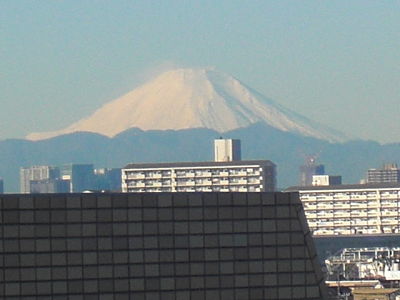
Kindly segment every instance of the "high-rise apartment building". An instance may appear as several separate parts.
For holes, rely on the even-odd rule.
[[[31,182],[34,181],[38,182],[39,181],[48,181],[55,180],[59,179],[60,175],[59,168],[51,166],[31,166],[33,167],[21,168],[20,171],[20,189],[21,193],[31,193]]]
[[[397,164],[386,164],[380,169],[369,169],[367,173],[367,182],[370,183],[396,183],[400,182],[400,170],[397,166]]]
[[[215,141],[214,145],[215,155],[215,161],[211,162],[190,162],[130,164],[122,169],[122,191],[125,192],[235,192],[253,192],[274,191],[276,186],[276,166],[271,161],[265,160],[249,160],[245,161],[237,160],[231,158],[240,159],[240,141],[236,140],[224,140],[220,139]]]
[[[192,162],[170,163],[131,164],[122,169],[122,192],[230,192],[234,191],[243,192],[251,192],[274,191],[276,184],[276,165],[269,161],[235,161],[231,162]]]
[[[342,185],[298,187],[291,187],[286,191],[298,191],[303,206],[310,230],[315,235],[342,235],[365,234],[396,234],[400,233],[400,184],[378,183],[372,184]]]
[[[311,300],[326,300],[326,289],[318,258],[297,193],[177,193],[135,194],[111,193],[107,194],[35,195],[0,195],[0,204],[2,219],[0,234],[1,251],[0,286],[0,298],[9,300],[54,299],[76,299],[191,300],[290,300],[294,299]]]

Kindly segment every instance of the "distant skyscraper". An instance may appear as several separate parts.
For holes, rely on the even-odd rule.
[[[224,139],[220,138],[222,139],[216,139],[214,142],[214,155],[215,159],[213,159],[217,162],[236,161],[240,161],[241,159],[241,145],[240,140],[236,139]]]
[[[396,183],[400,182],[400,169],[396,166],[398,165],[393,163],[391,164],[386,164],[380,169],[369,169],[367,175],[367,182],[370,183]]]
[[[113,192],[121,191],[121,169],[119,168],[101,168],[99,169],[95,169],[94,172],[95,177],[93,189],[97,191],[105,190],[108,191],[115,191]]]
[[[2,178],[0,178],[0,194],[4,193],[4,183]]]
[[[300,167],[300,186],[311,186],[313,181],[313,175],[323,175],[325,174],[324,165],[317,165],[315,162],[315,157],[311,157],[307,158],[306,163]]]
[[[58,178],[56,179],[34,180],[30,180],[30,193],[34,194],[41,193],[68,193],[69,191],[69,181],[67,180],[62,180]]]
[[[60,173],[59,168],[50,166],[31,166],[33,167],[21,168],[20,171],[20,189],[21,193],[31,193],[31,181],[51,180],[55,180],[60,177]]]
[[[82,192],[86,190],[94,190],[94,169],[93,164],[70,164],[64,165],[61,169],[61,178],[64,180],[69,180],[70,183],[69,192]]]

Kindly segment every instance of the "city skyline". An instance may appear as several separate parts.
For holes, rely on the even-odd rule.
[[[200,3],[171,1],[167,3],[118,1],[101,1],[94,7],[90,1],[75,3],[65,1],[34,3],[27,1],[4,1],[0,13],[0,30],[4,43],[0,56],[2,70],[8,70],[0,75],[0,97],[2,101],[0,139],[21,138],[32,132],[60,129],[90,114],[102,105],[133,89],[160,71],[177,67],[197,67],[212,66],[234,76],[280,104],[312,119],[361,139],[371,139],[384,143],[399,142],[400,124],[395,121],[398,111],[398,49],[400,42],[397,30],[400,20],[397,2],[354,1],[347,3],[339,1],[323,2],[258,1],[247,3],[236,1],[222,1],[217,4],[210,1]]]

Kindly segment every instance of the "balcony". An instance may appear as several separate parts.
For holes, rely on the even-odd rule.
[[[381,216],[385,217],[386,216],[392,216],[396,217],[398,214],[398,212],[396,211],[381,211]]]

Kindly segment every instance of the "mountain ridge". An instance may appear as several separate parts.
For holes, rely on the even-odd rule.
[[[236,78],[210,68],[206,69],[181,69],[173,70],[163,73],[152,80],[116,99],[103,105],[91,115],[72,124],[63,130],[41,133],[32,133],[26,137],[30,140],[41,140],[63,134],[82,131],[98,133],[112,137],[130,128],[137,127],[143,130],[164,130],[173,129],[177,130],[193,128],[207,128],[215,130],[220,133],[246,127],[258,122],[263,122],[282,131],[295,132],[300,134],[334,142],[347,140],[345,135],[308,119],[278,104],[242,83]]]
[[[219,138],[221,134],[214,130],[204,128],[177,130],[153,130],[145,131],[134,127],[111,138],[98,134],[85,132],[73,133],[45,140],[37,141],[20,140],[16,139],[0,141],[0,177],[4,178],[6,192],[17,192],[19,188],[19,168],[35,165],[53,165],[58,166],[71,163],[91,163],[98,167],[123,167],[129,163],[144,162],[213,161],[213,139]],[[343,175],[343,183],[356,183],[363,178],[368,168],[379,167],[385,162],[396,162],[400,156],[400,144],[381,145],[377,142],[357,140],[341,143],[334,143],[279,130],[264,123],[256,123],[244,128],[233,130],[223,134],[223,138],[237,138],[242,140],[242,156],[244,160],[261,159],[271,160],[277,165],[278,181],[278,187],[282,188],[298,184],[298,167],[304,163],[304,155],[321,152],[318,162],[325,165],[327,173],[333,175]]]

